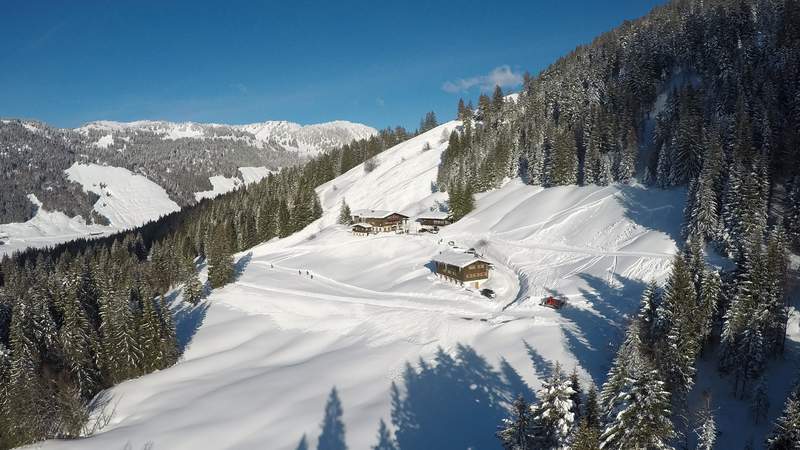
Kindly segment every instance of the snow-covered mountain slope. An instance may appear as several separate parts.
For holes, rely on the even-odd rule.
[[[616,346],[648,280],[664,280],[674,254],[685,190],[650,190],[641,186],[567,187],[543,189],[511,181],[500,189],[478,196],[476,211],[437,234],[354,236],[334,222],[343,198],[354,208],[424,211],[446,196],[430,190],[445,143],[441,139],[460,123],[450,122],[384,152],[370,174],[359,166],[317,189],[325,211],[322,218],[289,238],[265,243],[239,255],[237,281],[213,292],[208,300],[193,309],[179,304],[179,290],[175,297],[180,339],[186,353],[175,367],[123,383],[107,393],[116,410],[108,426],[88,440],[44,443],[44,449],[106,449],[129,445],[137,449],[152,441],[156,448],[294,449],[304,433],[314,445],[328,392],[335,386],[342,400],[348,445],[357,450],[373,445],[379,419],[390,420],[392,382],[401,390],[403,413],[417,415],[426,444],[409,448],[499,448],[494,428],[504,413],[504,401],[538,387],[557,360],[567,370],[577,367],[583,380],[602,383]],[[498,293],[494,300],[434,277],[429,261],[452,246],[475,248],[495,266],[486,286]],[[538,306],[538,299],[551,292],[569,297],[569,305],[559,311]]]
[[[269,121],[261,123],[233,126],[234,129],[252,133],[258,141],[266,143],[275,143],[284,148],[311,155],[316,154],[323,150],[339,146],[357,140],[364,139],[377,134],[377,130],[368,126],[347,121],[336,121],[318,124],[302,125],[285,121]]]
[[[255,145],[269,145],[270,147],[299,152],[306,156],[312,156],[326,150],[377,134],[377,130],[366,125],[345,121],[335,121],[317,124],[305,125],[284,121],[272,121],[243,125],[208,124],[188,122],[179,123],[163,121],[152,121],[146,120],[130,122],[98,121],[89,123],[74,130],[85,135],[92,133],[101,135],[92,145],[105,148],[114,142],[115,135],[124,137],[128,133],[142,132],[155,134],[166,140],[173,140],[185,138],[243,140]]]
[[[94,210],[109,220],[111,228],[124,229],[132,228],[167,214],[180,210],[179,205],[172,201],[165,190],[142,175],[135,174],[124,168],[75,163],[66,172],[69,179],[82,185],[85,191],[94,193],[100,196],[94,206]]]
[[[59,211],[47,211],[41,204],[34,194],[30,194],[28,199],[38,206],[37,214],[28,221],[0,224],[0,257],[6,254],[11,254],[29,247],[36,248],[51,246],[79,238],[91,236],[103,235],[109,232],[110,228],[103,225],[89,224],[81,217],[70,217]]]
[[[196,192],[194,195],[197,201],[207,198],[213,198],[217,196],[240,188],[245,185],[257,182],[268,176],[271,171],[265,167],[241,167],[238,169],[239,175],[235,177],[215,176],[209,177],[209,181],[213,185],[211,190]]]
[[[79,238],[109,234],[116,231],[133,228],[180,209],[163,188],[141,175],[133,173],[126,169],[117,167],[75,163],[64,172],[69,180],[80,184],[84,191],[93,193],[99,196],[92,210],[109,220],[107,225],[89,224],[81,217],[70,217],[58,211],[46,211],[33,194],[28,197],[39,206],[37,213],[32,219],[21,223],[0,224],[0,241],[4,242],[0,247],[0,255],[7,254],[30,247],[40,247],[49,246]]]

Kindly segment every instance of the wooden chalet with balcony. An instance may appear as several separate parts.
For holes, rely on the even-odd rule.
[[[371,226],[372,232],[381,232],[402,230],[406,229],[409,217],[405,215],[392,211],[374,210],[363,209],[352,212],[352,222],[356,224],[366,224]]]
[[[461,285],[465,285],[475,288],[480,288],[481,284],[489,279],[490,263],[475,256],[469,253],[462,253],[451,251],[445,251],[433,258],[433,262],[435,266],[435,271],[438,276],[457,283]]]

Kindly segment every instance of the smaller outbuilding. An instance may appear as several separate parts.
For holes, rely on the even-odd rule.
[[[351,226],[352,233],[355,235],[368,235],[373,233],[373,228],[371,224],[365,223],[356,223]]]
[[[452,216],[449,212],[435,211],[431,211],[419,215],[416,219],[420,226],[437,230],[439,227],[446,226],[452,223]]]
[[[471,254],[452,251],[445,251],[432,258],[437,276],[457,283],[463,286],[465,284],[471,287],[478,288],[489,279],[489,275],[490,263]]]

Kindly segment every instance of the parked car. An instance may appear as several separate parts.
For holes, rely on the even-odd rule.
[[[491,299],[496,298],[496,293],[491,289],[485,288],[480,291],[481,295],[483,295],[483,296]]]

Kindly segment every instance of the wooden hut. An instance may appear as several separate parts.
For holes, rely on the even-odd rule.
[[[370,224],[366,223],[356,223],[351,226],[351,230],[354,235],[359,235],[363,236],[373,233],[373,228]]]
[[[489,279],[489,275],[490,263],[477,257],[472,254],[449,251],[445,251],[433,258],[436,274],[439,276],[454,282],[476,288]]]
[[[420,225],[422,227],[428,228],[436,230],[440,227],[448,225],[452,223],[452,217],[449,212],[433,211],[418,215],[416,220]]]

